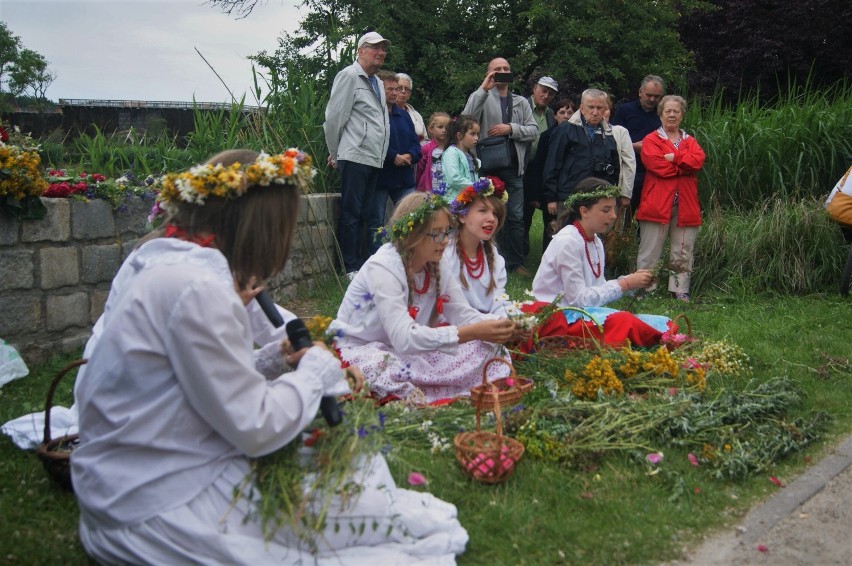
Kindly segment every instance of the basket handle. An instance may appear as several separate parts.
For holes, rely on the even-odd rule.
[[[44,438],[44,443],[47,444],[51,442],[50,411],[53,405],[53,396],[58,385],[61,380],[70,370],[87,363],[88,360],[84,359],[80,359],[69,364],[59,371],[53,380],[49,388],[45,405]]]
[[[491,390],[494,401],[494,408],[496,427],[496,433],[499,440],[502,441],[503,435],[502,418],[501,407],[499,399],[499,393],[496,387]],[[481,410],[478,404],[475,411],[476,425],[476,431],[477,433],[481,432]]]
[[[677,324],[680,329],[678,322],[682,320],[685,321],[687,330],[686,333],[687,336],[692,337],[692,328],[691,323],[688,317],[684,313],[680,313],[672,319],[672,325]]]
[[[508,366],[510,370],[510,377],[517,380],[517,375],[513,365],[505,360],[504,358],[499,357],[495,357],[488,360],[484,365],[482,371],[482,385],[488,385],[487,375],[487,371],[490,365],[495,362],[499,362],[504,364]]]

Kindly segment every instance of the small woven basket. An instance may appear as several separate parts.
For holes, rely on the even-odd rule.
[[[687,340],[683,341],[668,341],[664,340],[661,342],[669,351],[673,351],[689,342],[693,342],[692,326],[690,321],[684,313],[680,313],[672,319],[671,324],[673,327],[677,325],[679,334],[684,334],[687,336]],[[685,323],[685,332],[682,331],[681,323]]]
[[[41,460],[48,475],[62,487],[73,492],[70,467],[70,457],[71,453],[78,443],[78,434],[62,436],[51,440],[50,414],[53,403],[53,396],[59,383],[65,375],[73,369],[85,364],[88,360],[82,359],[71,363],[60,370],[54,378],[49,388],[45,406],[44,440],[36,449],[37,456]]]
[[[495,410],[495,397],[502,406],[516,405],[527,392],[531,390],[534,384],[532,379],[518,377],[512,364],[503,359],[494,357],[485,363],[482,372],[482,383],[470,389],[470,398],[471,404],[478,409],[488,411]],[[507,365],[510,370],[510,376],[506,378],[500,378],[491,382],[487,381],[487,371],[490,365],[498,362]]]
[[[535,343],[535,351],[541,353],[545,353],[556,356],[566,355],[579,350],[596,350],[601,349],[604,345],[603,341],[596,338],[590,333],[582,336],[570,335],[555,335],[536,338]],[[590,320],[597,328],[602,337],[604,332],[602,326],[592,315],[580,307],[560,307],[554,314],[558,313],[562,314],[567,311],[572,311],[577,312]]]
[[[499,398],[495,390],[492,394],[496,424],[496,433],[481,430],[481,409],[477,406],[476,413],[476,430],[458,433],[454,439],[454,446],[456,458],[460,465],[463,472],[470,478],[476,481],[487,484],[497,484],[506,481],[513,473],[524,452],[524,445],[518,441],[503,435],[502,420]]]
[[[680,313],[672,319],[672,326],[677,325],[679,330],[681,330],[681,326],[680,322],[685,322],[686,326],[686,332],[682,332],[691,338],[693,336],[693,332],[691,323],[688,317],[684,313]]]

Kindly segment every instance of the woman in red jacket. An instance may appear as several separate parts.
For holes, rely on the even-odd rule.
[[[641,153],[641,159],[647,170],[639,207],[636,216],[639,222],[641,239],[638,252],[637,269],[654,269],[659,260],[667,234],[670,242],[670,269],[675,273],[669,278],[668,289],[675,298],[688,302],[690,278],[693,264],[693,248],[701,218],[698,196],[698,172],[705,162],[705,153],[694,138],[681,129],[680,125],[686,110],[686,102],[681,96],[669,95],[662,98],[658,108],[662,123],[662,127],[644,137]]]

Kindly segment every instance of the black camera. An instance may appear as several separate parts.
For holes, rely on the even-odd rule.
[[[594,168],[594,173],[599,174],[611,175],[615,172],[613,165],[609,163],[597,162]]]

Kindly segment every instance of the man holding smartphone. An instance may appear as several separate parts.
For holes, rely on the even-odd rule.
[[[482,85],[470,95],[463,112],[474,117],[479,122],[482,137],[506,137],[510,140],[511,166],[492,173],[505,183],[508,194],[506,227],[498,233],[498,247],[506,262],[506,270],[524,275],[531,275],[523,265],[524,215],[523,175],[529,143],[536,139],[539,131],[530,106],[524,97],[513,94],[508,90],[513,77],[509,63],[505,58],[495,58],[489,64]]]

